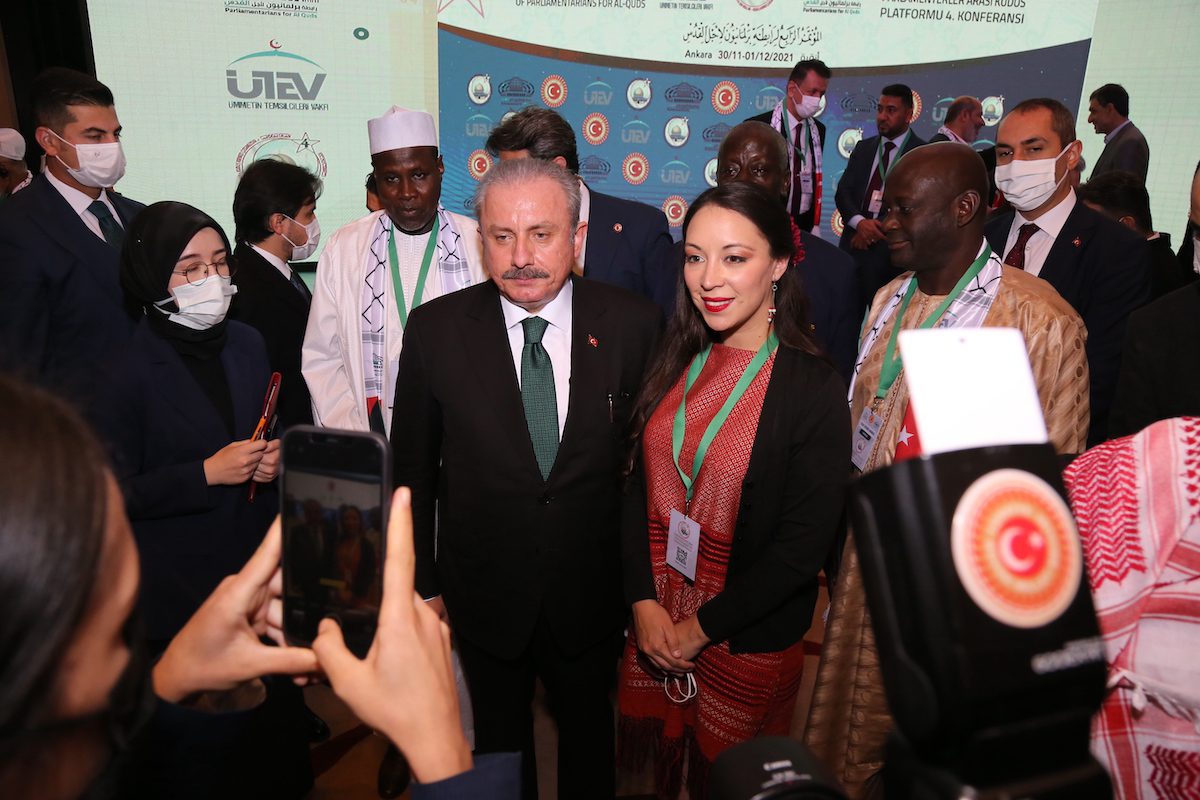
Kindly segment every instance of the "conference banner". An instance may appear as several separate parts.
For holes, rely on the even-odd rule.
[[[467,212],[474,185],[493,163],[484,146],[489,131],[506,115],[530,104],[553,108],[573,124],[578,142],[581,176],[598,190],[641,201],[664,210],[676,236],[690,201],[715,182],[716,150],[732,125],[770,111],[783,100],[787,76],[795,61],[819,57],[835,73],[818,117],[826,126],[822,233],[836,236],[842,229],[832,199],[850,153],[859,139],[875,135],[875,108],[880,88],[896,81],[915,91],[914,132],[926,139],[937,131],[954,96],[969,94],[982,99],[986,124],[976,148],[991,146],[1004,109],[1032,96],[1050,96],[1074,108],[1078,103],[1099,0],[439,0],[438,47],[441,141],[446,168],[443,196],[448,207]]]

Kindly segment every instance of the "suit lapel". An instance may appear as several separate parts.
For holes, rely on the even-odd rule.
[[[249,437],[253,432],[262,414],[261,398],[265,396],[267,385],[256,387],[251,385],[255,371],[249,360],[249,354],[242,348],[230,345],[233,335],[232,331],[220,355],[230,389],[234,415],[234,434],[235,440]]]
[[[144,343],[155,379],[152,383],[160,396],[165,407],[173,409],[180,419],[180,429],[194,431],[196,438],[206,441],[222,441],[228,438],[228,434],[217,410],[170,344],[152,331],[144,320],[135,335]]]
[[[309,303],[277,268],[249,246],[243,243],[236,248],[235,255],[238,260],[238,271],[246,270],[250,279],[260,283],[267,297],[279,298],[281,302],[306,315],[309,309]]]
[[[1051,247],[1039,276],[1057,287],[1066,285],[1072,276],[1077,274],[1079,263],[1093,232],[1094,226],[1093,221],[1088,219],[1085,205],[1078,198],[1075,205]],[[1067,295],[1060,289],[1060,294]]]
[[[62,195],[40,174],[25,191],[33,192],[41,211],[31,216],[36,224],[41,225],[51,240],[71,252],[86,268],[81,271],[107,295],[119,304],[124,302],[117,275],[118,263],[118,253],[90,230]]]
[[[615,237],[620,235],[614,231],[614,225],[618,222],[609,212],[610,206],[600,194],[589,188],[590,203],[584,267],[586,275],[591,279],[610,282],[611,272],[611,263],[616,254]]]
[[[571,457],[579,443],[587,439],[588,426],[595,424],[596,420],[587,418],[586,409],[604,394],[607,371],[606,349],[600,346],[604,336],[600,326],[607,309],[588,289],[587,280],[572,280],[573,288],[571,334],[571,377],[567,416],[555,466],[550,478],[575,460]]]

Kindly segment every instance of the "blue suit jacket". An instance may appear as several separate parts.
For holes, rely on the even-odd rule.
[[[253,328],[229,321],[228,338],[220,356],[229,385],[236,427],[231,436],[219,414],[174,349],[143,320],[135,331],[97,406],[97,426],[110,450],[137,541],[142,567],[141,598],[151,641],[171,638],[224,577],[239,570],[260,541],[278,509],[277,494],[262,486],[253,505],[247,502],[247,486],[207,486],[202,462],[232,441],[249,438],[258,422],[270,373],[262,337]]]
[[[673,306],[675,287],[675,265],[672,260],[673,243],[663,211],[644,204],[601,193],[589,188],[590,204],[585,259],[585,277],[632,291],[653,301],[668,314]]]
[[[61,391],[84,405],[106,373],[112,360],[126,344],[135,322],[125,310],[118,278],[119,253],[94,234],[43,174],[36,176],[30,185],[0,206],[0,369],[14,372]],[[110,192],[110,196],[126,229],[144,205]]]
[[[473,769],[444,780],[429,784],[413,783],[410,790],[412,800],[517,800],[521,794],[520,767],[520,753],[495,753],[475,756]]]

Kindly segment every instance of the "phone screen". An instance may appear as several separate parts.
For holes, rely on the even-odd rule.
[[[373,639],[381,600],[385,534],[391,483],[386,441],[374,434],[332,431],[305,427],[289,430],[283,445],[283,487],[282,498],[284,602],[284,633],[288,640],[303,645],[312,643],[321,619],[332,616],[340,622],[348,649],[364,657]]]

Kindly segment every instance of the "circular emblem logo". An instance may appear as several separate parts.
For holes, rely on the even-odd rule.
[[[913,90],[913,109],[909,121],[911,123],[916,121],[919,117],[923,109],[923,103],[920,94],[915,90]]]
[[[477,105],[482,105],[487,103],[491,96],[492,91],[490,75],[484,74],[477,74],[472,77],[468,83],[468,96],[471,102]]]
[[[774,0],[737,0],[738,4],[743,8],[750,11],[760,11],[771,5]]]
[[[951,548],[956,571],[970,598],[989,616],[1008,626],[1033,629],[1049,623],[1062,615],[1078,593],[1082,575],[1082,557],[1078,533],[1066,503],[1045,481],[1025,471],[1002,468],[977,479],[958,502],[951,526]]]
[[[557,74],[551,74],[544,79],[541,88],[541,97],[544,104],[550,108],[556,108],[561,106],[565,102],[567,95],[567,84],[564,78]]]
[[[493,158],[485,149],[476,149],[470,155],[468,159],[468,169],[471,176],[478,181],[486,174],[493,164]]]
[[[664,127],[664,137],[667,143],[673,147],[681,147],[688,141],[690,134],[688,119],[685,117],[677,116],[669,119]]]
[[[254,161],[265,159],[275,160],[303,167],[323,179],[327,174],[327,163],[324,153],[318,146],[322,141],[306,131],[300,134],[281,132],[275,132],[263,135],[249,141],[239,151],[235,160],[235,169],[239,174]]]
[[[997,125],[1004,113],[1004,100],[1003,96],[988,96],[982,102],[982,114],[985,124],[990,127]]]
[[[631,80],[627,87],[626,95],[628,104],[635,110],[641,110],[646,108],[650,104],[652,97],[651,83],[650,79],[639,78]]]
[[[622,168],[622,174],[626,181],[632,185],[640,185],[647,179],[649,172],[649,162],[644,154],[637,152],[632,152],[623,159]]]
[[[837,146],[839,153],[848,160],[854,148],[863,137],[863,132],[861,128],[850,128],[843,131],[839,136],[837,142]]]
[[[606,116],[598,111],[586,115],[582,124],[582,134],[587,143],[594,146],[602,144],[608,138],[610,131],[610,124]]]
[[[834,235],[840,238],[844,231],[844,222],[840,212],[835,209],[832,214],[830,220],[830,227]]]
[[[711,101],[713,108],[719,113],[725,115],[733,113],[738,107],[740,100],[740,93],[736,84],[728,80],[724,80],[717,83],[712,90]]]
[[[821,116],[826,108],[827,102],[827,95],[822,95],[820,99],[818,107],[816,111],[813,116],[815,118]]]
[[[717,172],[718,158],[711,158],[706,164],[704,170],[704,179],[709,187],[713,187],[717,186]]]
[[[664,200],[662,209],[667,218],[668,222],[671,227],[679,227],[682,223],[688,209],[688,205],[684,198],[678,195],[671,195]]]

